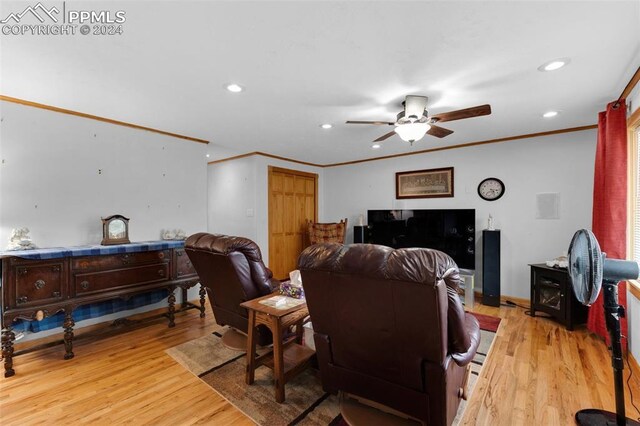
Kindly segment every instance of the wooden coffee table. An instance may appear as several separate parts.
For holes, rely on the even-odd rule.
[[[246,377],[246,384],[253,384],[255,375],[255,369],[263,364],[272,369],[274,373],[275,398],[278,403],[285,402],[285,383],[309,366],[311,359],[316,352],[302,344],[303,322],[308,315],[308,309],[305,303],[286,309],[280,309],[260,303],[260,301],[277,295],[272,294],[239,304],[248,310],[249,323],[248,328]],[[255,328],[261,323],[270,329],[273,335],[273,349],[267,353],[256,357],[256,333]],[[296,335],[283,343],[283,332],[292,325],[296,325]]]

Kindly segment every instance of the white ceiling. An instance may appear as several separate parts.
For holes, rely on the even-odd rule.
[[[324,164],[529,133],[593,124],[607,102],[616,99],[640,63],[640,1],[604,1],[351,2],[327,2],[184,2],[67,2],[67,7],[126,11],[122,36],[0,36],[0,94],[15,97],[210,140],[213,157],[222,156],[218,153],[259,151]],[[370,150],[371,141],[392,128],[344,124],[345,120],[393,120],[406,94],[428,95],[430,114],[488,103],[493,107],[493,115],[445,124],[456,133],[442,140],[428,136],[411,147],[397,137],[389,138],[380,150]],[[571,64],[559,71],[542,73],[536,70],[543,63],[558,57],[571,57]],[[1,2],[0,15],[21,11],[29,3]],[[244,93],[233,94],[222,87],[232,81],[247,87]],[[542,112],[559,109],[562,113],[554,119],[542,119]],[[333,123],[333,129],[321,130],[320,123]],[[62,3],[47,1],[46,6]]]

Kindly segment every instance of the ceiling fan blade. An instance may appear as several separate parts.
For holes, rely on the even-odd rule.
[[[374,121],[346,121],[346,124],[362,124],[381,125],[393,125],[396,123],[392,122]]]
[[[453,133],[453,131],[445,128],[434,125],[431,125],[430,129],[426,132],[428,134],[435,137],[442,138],[447,136]]]
[[[387,139],[395,134],[395,131],[392,131],[374,140],[374,142],[378,142],[383,141]]]
[[[405,99],[405,117],[408,118],[414,115],[418,120],[423,116],[427,103],[428,98],[424,96],[408,95]]]
[[[491,114],[491,106],[487,104],[468,108],[434,115],[430,117],[437,120],[437,122],[444,122],[475,117],[487,115]]]

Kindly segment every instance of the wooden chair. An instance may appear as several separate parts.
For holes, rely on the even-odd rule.
[[[336,242],[344,245],[347,226],[347,218],[337,223],[315,223],[311,221],[307,221],[307,235],[310,244],[315,244],[329,242]]]

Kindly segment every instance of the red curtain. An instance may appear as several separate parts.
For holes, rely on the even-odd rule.
[[[609,258],[626,259],[627,194],[627,143],[626,102],[622,100],[607,105],[606,111],[599,113],[598,128],[598,135],[595,164],[592,230],[598,240],[602,250]],[[587,328],[593,332],[603,337],[609,345],[609,337],[606,327],[602,296],[602,291],[599,297],[589,310]],[[619,286],[619,303],[626,307],[626,282],[621,282]],[[621,325],[622,336],[627,336],[627,320],[623,317]],[[627,343],[624,337],[621,345],[625,348]]]

